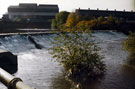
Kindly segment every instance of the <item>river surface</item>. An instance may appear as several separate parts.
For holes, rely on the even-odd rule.
[[[0,49],[4,49],[10,51],[14,54],[18,55],[18,70],[14,75],[21,78],[24,82],[24,83],[29,85],[37,89],[69,89],[71,88],[71,84],[64,78],[63,69],[52,57],[48,52],[48,48],[52,47],[51,46],[50,41],[56,36],[53,34],[47,34],[45,35],[34,35],[32,36],[38,44],[42,45],[45,48],[41,49],[36,49],[34,45],[29,41],[27,36],[20,35],[10,36],[0,37]],[[105,55],[104,61],[107,66],[107,70],[104,76],[99,80],[92,81],[91,83],[89,82],[83,84],[83,89],[135,89],[135,71],[132,70],[125,67],[124,64],[125,64],[128,53],[122,50],[121,46],[121,42],[128,37],[122,33],[109,31],[108,32],[104,31],[100,31],[102,32],[97,32],[92,34],[96,37],[94,39],[98,42],[99,42],[100,47],[102,48],[101,53]],[[7,89],[4,85],[0,84],[0,89]]]

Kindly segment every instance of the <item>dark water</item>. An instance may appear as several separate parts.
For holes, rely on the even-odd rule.
[[[15,72],[15,76],[20,77],[24,82],[26,84],[38,89],[69,89],[71,88],[71,84],[66,80],[65,80],[62,67],[58,65],[58,63],[53,60],[47,49],[51,47],[50,42],[55,35],[41,35],[33,36],[36,42],[44,46],[44,49],[36,49],[34,45],[28,40],[27,36],[23,36],[18,35],[14,36],[2,37],[0,38],[1,46],[0,44],[0,49],[5,49],[10,51],[18,55],[18,70],[16,74]],[[127,36],[121,33],[115,32],[105,32],[101,31],[103,32],[97,32],[93,34],[95,36],[95,40],[101,44],[98,44],[102,47],[102,51],[101,51],[105,56],[104,60],[107,66],[107,70],[105,75],[102,79],[93,81],[91,83],[86,81],[83,85],[84,89],[135,89],[135,71],[132,70],[125,67],[124,66],[126,58],[129,55],[121,49],[121,43]],[[6,87],[1,84],[0,85],[0,89],[6,89]]]

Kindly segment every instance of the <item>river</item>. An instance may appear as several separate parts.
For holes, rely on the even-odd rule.
[[[36,49],[34,45],[29,41],[27,36],[22,35],[18,35],[10,36],[0,37],[0,49],[4,49],[10,51],[14,54],[18,55],[18,70],[14,75],[21,78],[24,82],[24,83],[29,85],[37,89],[69,89],[71,88],[71,84],[64,78],[63,69],[52,57],[48,52],[48,48],[52,47],[51,46],[50,42],[55,36],[55,34],[47,34],[43,35],[34,35],[32,36],[38,44],[42,45],[45,48],[41,49]],[[125,64],[128,53],[122,50],[121,46],[121,42],[128,37],[122,33],[118,32],[106,31],[100,31],[92,34],[96,37],[94,39],[97,41],[102,49],[101,51],[105,56],[104,60],[106,65],[107,65],[107,70],[105,74],[101,79],[90,82],[87,82],[83,84],[83,89],[135,89],[135,71],[132,70],[125,67],[124,64]],[[0,89],[7,89],[4,85],[0,84]]]

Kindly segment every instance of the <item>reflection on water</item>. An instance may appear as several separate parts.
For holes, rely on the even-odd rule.
[[[65,74],[64,73],[60,73],[59,75],[53,78],[52,83],[52,89],[69,89],[73,87],[70,85],[72,85],[67,79],[66,81]]]
[[[64,75],[62,72],[62,67],[58,65],[58,63],[52,60],[52,56],[49,54],[47,49],[51,46],[50,42],[55,35],[41,35],[33,36],[33,37],[38,44],[40,44],[44,46],[44,48],[40,50],[35,48],[35,46],[28,40],[27,36],[23,36],[17,35],[18,36],[1,37],[0,40],[1,44],[0,48],[8,50],[18,55],[18,72],[14,75],[21,78],[24,82],[25,83],[38,89],[70,89],[71,87],[71,83],[66,80]],[[83,88],[84,89],[134,89],[135,87],[135,75],[134,71],[131,70],[123,67],[124,63],[128,54],[122,50],[121,49],[121,41],[125,39],[126,37],[124,34],[116,32],[97,32],[93,34],[95,36],[95,40],[101,44],[98,44],[102,47],[102,51],[101,51],[105,56],[104,60],[107,66],[107,70],[105,75],[103,78],[96,80],[90,82],[90,81],[83,82],[82,86]],[[7,89],[2,85],[0,83],[0,88],[3,89]]]

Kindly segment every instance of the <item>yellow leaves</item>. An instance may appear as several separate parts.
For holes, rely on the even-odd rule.
[[[66,26],[67,27],[66,31],[89,31],[94,25],[95,27],[96,21],[94,20],[90,20],[88,21],[84,20],[80,21],[80,17],[81,18],[79,14],[75,13],[70,13],[68,16],[66,23],[65,27]]]
[[[104,21],[100,23],[103,25],[106,25],[110,23],[108,21]]]
[[[89,31],[94,25],[95,27],[96,21],[94,20],[91,20],[87,21],[80,21],[77,25],[77,29],[81,31]]]
[[[70,28],[72,28],[76,26],[76,25],[79,21],[79,15],[75,13],[70,13],[68,16],[66,23],[66,26]]]
[[[84,31],[82,32],[90,31],[92,29],[116,29],[112,27],[114,27],[118,24],[119,20],[115,17],[111,16],[105,17],[99,16],[101,17],[96,18],[89,16],[84,16],[80,15],[76,12],[71,12],[73,13],[68,14],[67,19],[63,20],[67,23],[63,23],[63,24],[58,26],[59,29],[61,29],[61,31],[73,32],[80,31],[78,32],[82,31],[80,32]],[[60,13],[60,18],[64,17],[63,16],[62,17]],[[62,21],[61,19],[60,23]]]

